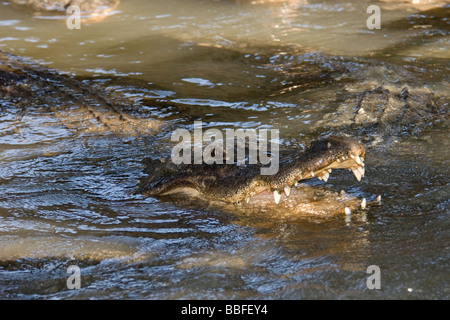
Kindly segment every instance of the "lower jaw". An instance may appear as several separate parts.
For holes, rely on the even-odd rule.
[[[264,212],[273,215],[287,216],[290,215],[316,216],[331,216],[343,214],[347,214],[361,207],[361,200],[346,193],[338,193],[320,188],[316,187],[312,187],[305,184],[299,184],[298,187],[292,189],[288,198],[283,192],[279,204],[274,203],[273,194],[268,192],[262,192],[250,198],[248,202],[240,204],[240,208],[246,211],[255,211]]]
[[[361,208],[361,200],[351,195],[344,192],[339,193],[318,187],[314,187],[304,184],[298,184],[299,185],[291,190],[288,198],[283,191],[280,200],[277,205],[274,200],[273,192],[263,191],[249,198],[247,203],[244,201],[237,203],[226,202],[205,197],[194,189],[187,188],[166,194],[159,198],[173,202],[183,207],[228,212],[232,213],[253,214],[261,214],[267,217],[275,218],[280,217],[327,217],[348,214],[355,210]]]

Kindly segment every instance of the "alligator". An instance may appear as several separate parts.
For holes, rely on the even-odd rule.
[[[59,73],[11,54],[0,52],[0,111],[4,113],[13,114],[14,118],[8,118],[9,128],[3,128],[0,136],[17,131],[20,125],[28,125],[22,120],[27,113],[32,114],[33,110],[38,110],[52,117],[56,117],[58,122],[66,128],[79,134],[100,134],[111,133],[119,135],[130,135],[134,136],[147,135],[152,135],[160,130],[162,123],[157,120],[150,120],[141,116],[130,106],[130,102],[118,95],[96,86],[86,84],[82,81]]]

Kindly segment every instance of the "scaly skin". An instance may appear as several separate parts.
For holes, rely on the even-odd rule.
[[[23,116],[31,110],[41,109],[57,117],[61,124],[73,131],[91,133],[105,133],[109,132],[121,135],[148,135],[153,134],[160,129],[161,122],[144,118],[132,117],[123,111],[128,108],[127,101],[122,100],[119,95],[112,98],[112,94],[104,92],[99,88],[86,85],[80,81],[66,76],[60,75],[39,65],[32,64],[16,56],[0,52],[0,112],[12,112],[17,114],[16,122],[20,123]]]

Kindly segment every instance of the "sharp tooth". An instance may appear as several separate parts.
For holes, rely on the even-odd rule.
[[[350,157],[353,159],[355,159],[355,156],[352,154],[350,154]]]
[[[279,190],[275,190],[273,193],[274,197],[274,200],[276,204],[279,204],[281,198],[281,194],[277,191]]]
[[[362,164],[362,162],[359,156],[357,156],[356,155],[355,160],[358,164]]]
[[[358,181],[361,181],[361,173],[356,169],[352,169],[352,173],[353,172],[355,176]]]
[[[346,215],[350,215],[351,213],[351,209],[349,207],[345,207],[345,210],[344,211]]]
[[[327,172],[323,174],[322,178],[326,183],[329,177],[329,173]]]
[[[314,177],[315,176],[313,171],[310,171],[311,176]]]
[[[339,162],[341,161],[338,157],[336,161]]]
[[[361,208],[364,209],[366,208],[367,202],[366,204],[366,200],[364,197],[361,202]]]
[[[362,167],[357,167],[357,169],[361,175],[361,177],[364,177],[365,171],[366,170]]]
[[[379,204],[381,204],[381,195],[378,195],[376,199],[376,202]]]
[[[291,191],[291,187],[287,186],[284,187],[284,191],[287,197],[288,196],[289,196]]]
[[[328,169],[328,172],[331,173],[332,171],[332,169]]]
[[[321,176],[316,177],[320,180],[322,180],[324,178]]]
[[[245,201],[247,203],[249,203],[250,199],[251,198],[246,198]]]
[[[298,185],[298,181],[295,181],[294,184],[295,187],[299,186]]]

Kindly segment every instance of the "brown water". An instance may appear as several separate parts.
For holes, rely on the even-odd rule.
[[[336,97],[342,84],[333,77],[341,72],[338,67],[356,68],[352,58],[373,59],[379,63],[396,63],[422,77],[424,84],[443,97],[442,104],[448,108],[449,40],[449,19],[438,14],[412,15],[429,8],[407,3],[379,2],[382,12],[382,30],[366,29],[368,1],[290,1],[271,5],[228,1],[175,0],[147,1],[123,1],[113,15],[98,23],[83,23],[81,30],[67,30],[63,16],[33,15],[5,1],[0,3],[0,50],[27,57],[122,94],[137,105],[139,118],[159,118],[168,124],[159,134],[152,136],[121,136],[100,132],[85,133],[63,126],[53,114],[31,109],[20,121],[14,122],[14,107],[0,117],[0,297],[17,299],[51,298],[252,299],[376,298],[425,299],[448,299],[450,279],[449,186],[449,132],[445,122],[434,124],[418,137],[404,137],[368,150],[366,176],[360,184],[346,172],[333,174],[328,182],[332,189],[345,191],[372,200],[380,193],[383,205],[345,217],[311,219],[291,218],[269,220],[259,215],[219,212],[182,207],[133,194],[139,178],[143,176],[141,160],[147,156],[158,157],[167,154],[171,147],[168,138],[175,127],[192,125],[193,120],[203,120],[206,128],[279,128],[284,146],[300,146],[313,135],[324,115],[340,105]],[[366,284],[370,264],[381,268],[381,290],[369,290]],[[81,289],[69,290],[66,284],[70,264],[81,267]]]

